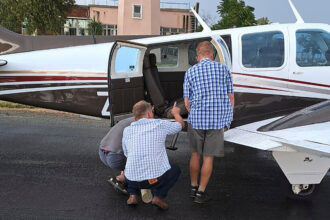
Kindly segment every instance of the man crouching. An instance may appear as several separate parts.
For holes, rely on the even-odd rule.
[[[140,192],[140,189],[152,189],[154,196],[151,203],[166,211],[169,206],[164,200],[170,188],[173,187],[181,172],[180,168],[176,165],[170,165],[168,159],[165,146],[166,136],[180,132],[184,125],[183,119],[180,115],[180,109],[176,107],[176,103],[173,105],[172,114],[177,122],[171,122],[154,118],[153,108],[150,104],[144,101],[140,101],[133,106],[133,114],[136,120],[131,125],[125,128],[123,135],[123,150],[127,160],[125,168],[125,176],[128,186],[129,199],[127,201],[127,205],[136,205],[138,202],[138,196]]]

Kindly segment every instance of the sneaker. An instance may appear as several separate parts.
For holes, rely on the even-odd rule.
[[[195,198],[196,196],[196,194],[198,190],[198,186],[191,186],[190,191],[190,196],[191,198]]]
[[[205,192],[198,191],[195,196],[194,202],[202,204],[200,203],[204,203],[210,200],[211,199],[207,193]]]

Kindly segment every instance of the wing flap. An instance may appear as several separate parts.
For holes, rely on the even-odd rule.
[[[267,150],[278,147],[281,147],[282,145],[281,143],[274,141],[267,136],[257,133],[237,128],[225,132],[225,141],[247,146],[249,147],[256,148],[262,150]]]
[[[262,150],[277,151],[297,151],[310,153],[321,156],[326,157],[330,157],[330,145],[328,140],[329,132],[329,122],[328,122],[300,127],[285,129],[281,131],[271,132],[259,132],[256,130],[258,126],[253,126],[253,124],[248,125],[232,129],[226,132],[225,133],[225,141],[226,141],[246,146]]]

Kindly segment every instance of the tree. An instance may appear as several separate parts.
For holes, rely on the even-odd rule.
[[[0,24],[9,29],[16,32],[20,32],[20,29],[23,23],[26,27],[28,33],[44,34],[48,32],[56,33],[56,34],[60,33],[62,27],[66,21],[66,14],[71,11],[75,3],[75,0],[0,0]]]
[[[93,18],[93,19],[88,25],[88,33],[91,35],[102,35],[103,31],[103,26],[100,22],[95,20],[95,18]]]
[[[217,12],[221,15],[221,19],[217,24],[213,25],[212,29],[223,29],[237,27],[251,26],[256,24],[256,22],[254,14],[254,8],[249,6],[246,6],[244,1],[242,0],[223,0],[217,8]]]
[[[20,0],[0,0],[0,25],[12,31],[19,33],[21,32],[22,22],[24,19],[24,3],[27,3]]]
[[[256,22],[257,25],[264,25],[269,24],[269,21],[267,17],[261,17],[263,18],[259,18]]]

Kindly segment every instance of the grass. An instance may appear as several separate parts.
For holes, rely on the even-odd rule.
[[[14,103],[5,101],[0,101],[0,108],[17,108],[21,109],[23,108],[32,109],[37,107],[35,107],[26,105]]]

